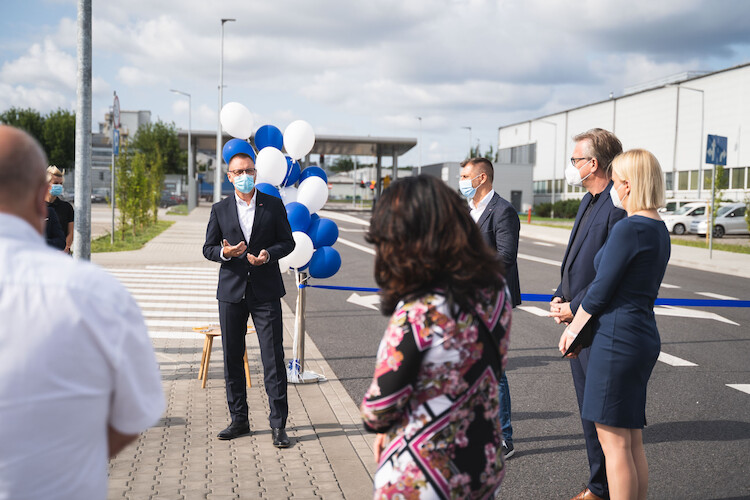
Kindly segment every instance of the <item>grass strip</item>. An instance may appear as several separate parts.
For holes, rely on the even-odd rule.
[[[115,235],[115,240],[113,245],[110,243],[111,237],[109,233],[96,239],[91,242],[91,253],[128,251],[140,249],[149,241],[160,234],[174,223],[174,221],[161,221],[161,220],[146,227],[142,230],[133,235],[130,226],[125,228],[124,239],[122,231],[118,230]]]

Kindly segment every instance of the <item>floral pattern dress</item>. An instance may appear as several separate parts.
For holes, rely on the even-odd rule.
[[[375,499],[393,498],[414,499],[439,498],[488,498],[497,490],[503,478],[502,433],[499,420],[498,372],[505,369],[511,320],[511,302],[506,288],[483,292],[482,300],[469,311],[463,311],[447,300],[443,291],[437,290],[407,302],[400,302],[392,316],[378,350],[374,377],[361,405],[361,414],[366,428],[371,431],[388,433],[389,441],[381,455],[374,481]],[[487,326],[486,330],[478,328],[480,320]],[[490,331],[496,342],[487,338]]]

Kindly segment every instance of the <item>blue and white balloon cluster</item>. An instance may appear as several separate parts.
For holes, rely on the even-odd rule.
[[[332,246],[337,240],[339,231],[334,221],[320,217],[316,214],[325,204],[328,198],[327,177],[323,169],[316,167],[301,169],[298,161],[311,151],[315,141],[314,132],[310,124],[302,120],[293,121],[283,133],[272,125],[263,125],[255,132],[254,139],[258,152],[256,157],[253,147],[247,140],[253,132],[253,119],[248,109],[240,103],[230,102],[222,108],[220,116],[223,129],[234,137],[224,145],[222,156],[227,164],[235,154],[244,153],[254,158],[257,173],[256,188],[263,193],[278,197],[283,200],[296,245],[292,253],[279,260],[280,271],[284,272],[289,269],[305,270],[309,267],[311,277],[321,279],[333,276],[341,267],[341,256]],[[282,151],[282,147],[286,150],[287,156]]]

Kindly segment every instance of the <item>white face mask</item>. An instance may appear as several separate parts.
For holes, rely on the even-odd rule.
[[[591,172],[585,177],[581,178],[579,169],[571,165],[565,168],[565,172],[566,182],[570,185],[576,187],[582,187],[583,181],[589,177],[593,172]],[[591,158],[589,161],[584,164],[584,166],[591,162]]]
[[[613,185],[611,189],[610,190],[610,197],[615,208],[624,209],[624,207],[622,201],[619,196],[619,194],[617,190],[614,185]],[[623,185],[625,184],[620,184]]]

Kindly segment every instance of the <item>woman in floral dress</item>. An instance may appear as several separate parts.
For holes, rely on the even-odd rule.
[[[511,319],[511,305],[503,276],[503,265],[486,245],[463,200],[438,178],[424,175],[393,181],[378,203],[366,238],[376,246],[375,279],[381,289],[381,310],[392,316],[378,350],[374,378],[360,407],[365,428],[377,434],[375,451],[379,466],[374,479],[374,498],[490,498],[498,488],[504,475],[502,452],[502,433],[498,417],[499,408],[498,381],[505,367]]]

